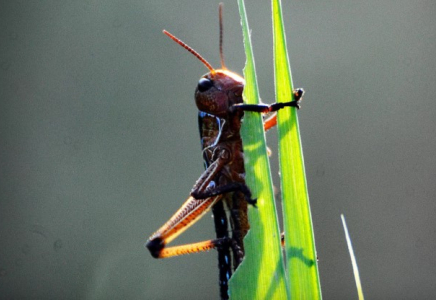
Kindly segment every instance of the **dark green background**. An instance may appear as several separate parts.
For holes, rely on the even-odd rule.
[[[164,28],[181,38],[218,67],[218,1],[0,1],[0,299],[197,299],[218,298],[216,252],[157,261],[152,258],[142,244],[182,203],[203,169],[193,94],[198,78],[207,71],[203,65],[161,33]],[[331,1],[285,1],[284,12],[295,87],[304,87],[307,93],[299,116],[319,261],[321,283],[325,299],[357,299],[352,271],[339,214],[346,215],[360,269],[364,292],[368,299],[430,299],[436,297],[435,181],[436,175],[435,137],[436,113],[436,1]],[[270,7],[269,1],[246,1],[262,100],[269,103],[274,101]],[[240,74],[245,61],[236,0],[225,2],[225,53],[227,66]],[[214,234],[212,218],[208,216],[175,242],[184,243],[211,238]],[[268,133],[268,140],[275,156],[276,133]],[[272,157],[274,180],[278,184],[276,156]]]

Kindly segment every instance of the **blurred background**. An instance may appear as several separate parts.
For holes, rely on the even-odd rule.
[[[218,42],[218,1],[63,1],[1,1],[0,9],[0,299],[195,299],[218,298],[217,254],[213,252],[162,260],[154,260],[143,246],[146,239],[176,211],[203,170],[193,93],[199,77],[208,70],[191,55],[161,33],[166,28],[201,53],[214,66],[219,67]],[[357,294],[340,218],[342,212],[346,216],[360,270],[364,292],[368,299],[431,299],[436,297],[435,223],[436,169],[435,147],[436,103],[436,2],[432,1],[284,1],[283,9],[295,87],[304,87],[306,94],[299,117],[324,299],[356,299]],[[266,1],[246,1],[261,95],[264,103],[274,102],[270,3]],[[228,68],[241,74],[245,61],[239,17],[236,1],[226,1],[224,9],[224,51]],[[213,222],[209,214],[174,243],[194,242],[214,237]],[[278,186],[276,135],[273,130],[266,135],[273,154],[271,161],[275,182]]]

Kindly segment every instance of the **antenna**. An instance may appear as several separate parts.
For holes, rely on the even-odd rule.
[[[192,54],[198,59],[209,69],[212,74],[215,74],[215,70],[211,65],[211,64],[204,59],[201,55],[192,48],[182,41],[167,31],[163,29],[163,33],[169,37],[174,41],[184,48]]]
[[[220,3],[219,6],[219,46],[220,60],[222,69],[227,69],[224,62],[223,47],[223,3]]]

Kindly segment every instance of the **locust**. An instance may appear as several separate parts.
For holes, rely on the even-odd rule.
[[[276,111],[286,107],[298,108],[304,92],[301,88],[294,90],[294,100],[282,103],[264,104],[244,104],[243,99],[244,79],[237,74],[228,70],[224,63],[223,46],[223,32],[222,3],[219,7],[219,49],[221,65],[221,69],[214,69],[199,53],[166,30],[162,32],[192,54],[205,65],[209,71],[199,79],[195,91],[195,102],[198,109],[198,120],[201,144],[205,170],[194,185],[187,199],[171,218],[148,239],[146,246],[154,258],[166,258],[216,249],[218,253],[220,299],[228,299],[228,282],[234,272],[244,258],[244,248],[243,239],[250,228],[247,215],[248,205],[256,206],[256,202],[245,182],[244,156],[240,132],[243,119],[244,112],[267,113],[273,113],[264,120],[264,129],[268,130],[277,124]],[[215,238],[204,241],[182,245],[166,246],[172,241],[196,222],[210,210],[212,211],[216,234]]]

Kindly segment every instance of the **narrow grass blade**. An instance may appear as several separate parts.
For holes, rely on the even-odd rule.
[[[232,277],[229,284],[229,292],[231,299],[275,299],[279,300],[288,299],[288,292],[286,286],[284,263],[280,243],[280,233],[278,223],[267,154],[265,138],[261,116],[256,113],[245,113],[241,132],[243,141],[246,176],[246,182],[252,193],[257,199],[257,208],[249,207],[249,215],[250,229],[244,241],[245,253],[244,260]],[[244,99],[246,103],[254,104],[259,102],[258,89],[247,19],[243,0],[238,0],[244,39],[244,43],[247,61],[244,70],[244,75],[246,82],[244,89]]]
[[[286,108],[278,112],[279,153],[284,221],[287,272],[289,283],[289,287],[292,299],[321,299],[321,294],[310,208],[305,173],[303,156],[300,138],[297,112],[296,108]],[[275,77],[277,102],[287,102],[293,99],[293,88],[285,37],[281,6],[280,0],[272,0],[274,51]]]
[[[364,300],[364,297],[361,282],[358,268],[350,236],[349,237],[349,232],[347,227],[345,218],[343,214],[341,214],[341,218],[344,230],[348,248],[350,255],[350,256],[352,263],[353,271],[355,279],[355,281],[358,293],[358,299],[360,300]]]

